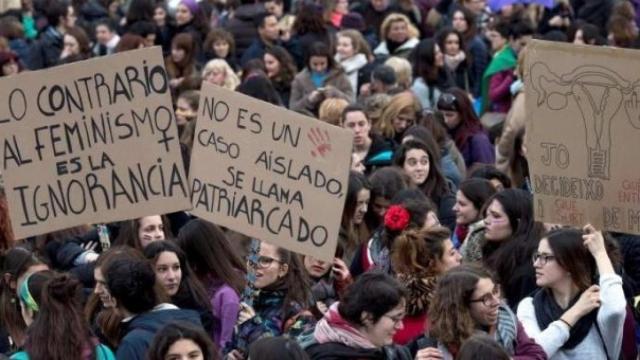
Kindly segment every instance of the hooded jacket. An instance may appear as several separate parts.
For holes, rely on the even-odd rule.
[[[136,315],[128,321],[123,323],[125,334],[117,350],[116,357],[119,360],[145,360],[147,351],[156,333],[167,324],[178,321],[184,321],[201,326],[200,318],[197,312],[192,310],[183,310],[171,304],[160,304],[152,310],[142,314]]]

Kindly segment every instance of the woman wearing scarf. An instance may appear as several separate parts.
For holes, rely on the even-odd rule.
[[[392,263],[399,281],[407,290],[407,315],[403,320],[403,328],[397,332],[393,339],[395,343],[403,345],[407,343],[423,333],[427,318],[427,312],[433,296],[438,278],[447,271],[460,265],[461,256],[454,247],[450,237],[450,230],[441,226],[436,226],[426,230],[409,230],[402,233],[395,241],[392,253]]]
[[[405,292],[401,285],[391,276],[377,272],[371,272],[361,275],[353,285],[349,287],[343,299],[338,303],[333,304],[322,319],[317,324],[313,332],[309,332],[301,339],[301,343],[312,360],[333,359],[368,359],[391,360],[406,360],[413,359],[406,348],[393,345],[393,337],[398,330],[402,329],[402,323],[405,313]]]
[[[582,231],[575,229],[562,229],[551,232],[540,241],[538,248],[532,259],[536,273],[536,284],[541,288],[533,296],[523,299],[518,306],[518,316],[527,331],[543,348],[550,359],[620,359],[626,303],[622,286],[622,279],[615,272],[607,251],[602,233],[587,224]]]
[[[517,64],[517,56],[515,52],[508,43],[510,29],[508,25],[503,23],[497,23],[489,29],[488,34],[494,54],[492,59],[484,73],[482,80],[482,102],[481,113],[488,112],[492,112],[507,113],[511,106],[511,98],[510,87],[515,78],[514,70]]]
[[[428,312],[429,320],[425,334],[412,342],[409,347],[417,360],[437,359],[450,360],[456,358],[463,342],[476,334],[487,334],[497,341],[513,360],[548,359],[544,350],[529,337],[515,315],[501,299],[499,288],[488,271],[478,266],[463,265],[449,271],[439,280]]]

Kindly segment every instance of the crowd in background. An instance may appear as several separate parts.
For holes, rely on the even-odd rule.
[[[161,46],[169,79],[181,147],[188,172],[202,82],[208,82],[352,131],[351,170],[334,261],[299,255],[269,243],[256,241],[185,212],[156,214],[117,223],[84,225],[25,239],[14,238],[4,189],[0,181],[0,359],[164,359],[279,359],[523,359],[637,359],[640,330],[636,297],[640,294],[640,243],[635,235],[599,231],[587,223],[579,229],[535,221],[526,149],[523,67],[528,42],[533,38],[563,43],[631,48],[638,46],[639,0],[582,0],[498,1],[472,0],[21,0],[0,1],[0,76],[5,77],[151,46]]]

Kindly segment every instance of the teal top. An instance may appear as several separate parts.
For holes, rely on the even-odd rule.
[[[108,346],[104,346],[106,345],[98,344],[95,351],[97,360],[115,360],[115,356]],[[10,360],[30,360],[30,357],[26,351],[19,351],[10,356]]]

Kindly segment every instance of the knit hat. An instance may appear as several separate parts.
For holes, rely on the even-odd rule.
[[[199,10],[199,6],[196,0],[181,0],[180,3],[188,8],[192,15],[196,14]]]
[[[353,12],[349,12],[343,16],[341,21],[340,28],[343,29],[353,29],[359,31],[364,31],[366,26],[363,17],[359,13]]]

